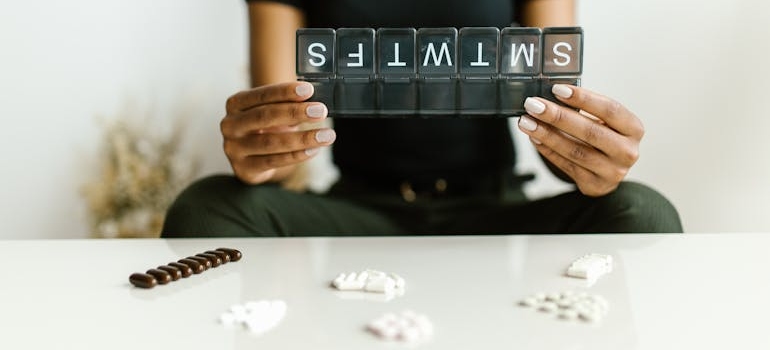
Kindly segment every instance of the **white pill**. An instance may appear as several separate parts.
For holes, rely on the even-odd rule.
[[[368,281],[364,287],[364,291],[373,292],[384,293],[389,294],[393,292],[395,287],[395,281],[388,277],[376,277],[378,278],[373,278]]]
[[[235,318],[233,314],[229,312],[225,312],[220,315],[219,319],[220,323],[226,326],[233,326],[236,322]]]
[[[397,338],[399,336],[400,332],[398,328],[396,327],[391,326],[387,326],[381,329],[380,328],[378,335],[384,339],[389,340],[393,340]]]
[[[577,319],[579,315],[578,312],[572,309],[566,309],[568,310],[562,310],[559,314],[560,319],[571,320]]]
[[[548,293],[546,296],[546,300],[551,301],[556,301],[560,299],[561,299],[561,295],[558,293]]]
[[[400,338],[405,341],[408,342],[414,342],[420,339],[420,335],[421,333],[419,329],[415,327],[408,327],[406,328],[401,330],[400,334]]]
[[[545,302],[541,304],[539,308],[540,311],[549,312],[553,312],[557,310],[559,308],[558,307],[555,303],[551,302]]]
[[[351,272],[345,277],[345,281],[355,281],[357,277],[357,274],[355,272]]]
[[[368,272],[364,271],[359,274],[356,279],[361,282],[366,282],[366,281],[369,277],[369,276]]]
[[[398,275],[391,273],[389,277],[393,279],[395,282],[395,288],[397,289],[401,289],[405,288],[405,280],[401,277]]]
[[[529,307],[533,307],[539,304],[538,300],[536,298],[532,297],[527,297],[519,302],[520,305],[522,306]]]
[[[556,303],[558,307],[563,309],[572,308],[573,304],[574,304],[574,300],[570,298],[566,298],[558,301]]]
[[[545,301],[546,297],[546,294],[541,292],[533,295],[533,296],[536,300],[540,302]]]
[[[367,272],[368,276],[371,277],[385,277],[387,273],[377,270],[372,269],[368,269],[364,271]]]
[[[577,312],[580,318],[586,321],[591,322],[599,321],[600,315],[592,311],[582,310]]]

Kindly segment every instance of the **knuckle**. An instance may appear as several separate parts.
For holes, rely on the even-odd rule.
[[[227,98],[225,106],[226,111],[229,113],[237,110],[238,101],[238,97],[237,94],[236,94]]]
[[[605,137],[605,129],[600,123],[590,122],[585,131],[585,141],[589,143],[595,143]]]
[[[563,109],[558,107],[556,107],[552,109],[551,125],[552,124],[557,125],[561,123],[565,118],[566,117],[565,113]]]
[[[606,105],[606,111],[607,115],[616,115],[620,114],[624,110],[624,106],[619,102],[615,100],[609,100],[607,104]]]
[[[587,151],[586,147],[585,147],[581,145],[574,145],[569,152],[569,156],[571,159],[578,160],[583,160],[587,158],[588,151]]]
[[[220,121],[220,131],[223,136],[230,135],[232,131],[232,122],[230,118],[226,117]]]

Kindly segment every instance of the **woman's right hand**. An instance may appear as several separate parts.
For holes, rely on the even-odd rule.
[[[320,147],[331,145],[336,137],[334,130],[327,128],[314,128],[307,130],[299,130],[302,123],[315,123],[323,120],[327,117],[328,111],[325,105],[319,102],[305,102],[314,92],[312,85],[306,82],[290,82],[286,83],[266,85],[237,93],[228,99],[226,105],[227,114],[221,121],[220,126],[224,141],[223,148],[236,176],[242,181],[249,184],[257,184],[273,181],[280,181],[291,173],[296,165],[307,160],[317,154]]]

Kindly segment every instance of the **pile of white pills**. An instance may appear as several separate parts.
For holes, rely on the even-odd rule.
[[[404,279],[397,275],[392,273],[388,274],[384,272],[375,270],[368,269],[360,272],[340,273],[332,282],[332,286],[338,290],[353,291],[361,291],[377,293],[392,294],[403,294],[405,287],[405,283]]]
[[[222,324],[226,326],[231,327],[237,324],[243,325],[253,333],[261,334],[273,328],[280,323],[286,314],[287,306],[283,300],[262,300],[258,301],[250,301],[243,304],[238,304],[231,306],[229,310],[221,314],[219,319]]]
[[[399,341],[412,344],[423,342],[429,339],[433,336],[433,326],[429,319],[424,315],[416,313],[410,310],[405,310],[399,314],[387,313],[372,321],[367,326],[367,330],[376,335],[382,339],[392,341]]]
[[[586,279],[591,283],[595,282],[600,277],[611,272],[613,260],[611,255],[592,253],[583,256],[571,263],[566,272],[568,276]]]
[[[610,305],[604,297],[597,295],[592,295],[585,292],[563,291],[565,292],[541,293],[537,293],[525,298],[519,302],[519,305],[535,309],[547,313],[555,313],[560,319],[569,320],[574,320],[579,319],[589,322],[599,322],[607,313]]]

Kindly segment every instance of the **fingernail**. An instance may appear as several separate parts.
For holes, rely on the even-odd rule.
[[[327,110],[324,104],[323,104],[317,103],[319,104],[313,104],[307,107],[306,112],[307,116],[313,118],[321,118],[326,116],[327,112]]]
[[[573,93],[572,89],[569,87],[565,85],[561,84],[555,84],[552,88],[552,90],[553,94],[559,97],[566,99],[571,97]]]
[[[534,143],[538,145],[542,144],[542,142],[535,138],[531,137],[530,136],[530,140]]]
[[[524,129],[531,132],[535,131],[537,128],[537,123],[531,118],[527,116],[523,115],[519,118],[519,126]]]
[[[524,104],[525,110],[531,114],[540,114],[544,112],[546,107],[543,103],[536,99],[530,97],[526,99]]]
[[[305,150],[305,154],[308,156],[312,156],[319,152],[319,148],[310,148]]]
[[[300,84],[296,86],[295,90],[296,94],[300,97],[307,97],[313,94],[313,88],[311,84],[307,83],[300,83]]]
[[[315,138],[317,142],[322,143],[328,143],[334,141],[336,138],[336,133],[331,129],[324,129],[319,131],[315,134]]]

